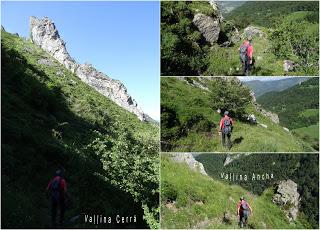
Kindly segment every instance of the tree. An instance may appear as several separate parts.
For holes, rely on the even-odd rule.
[[[237,117],[241,117],[245,113],[245,109],[248,104],[252,101],[252,97],[250,94],[250,90],[245,86],[236,78],[232,78],[231,80],[224,78],[217,78],[213,81],[211,81],[210,88],[211,93],[210,94],[212,109],[216,110],[219,109],[223,112],[228,110],[232,116]]]

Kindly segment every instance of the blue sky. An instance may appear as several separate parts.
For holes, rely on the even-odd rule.
[[[8,32],[17,33],[21,36],[29,37],[29,16],[43,17],[47,16],[53,20],[60,34],[60,36],[65,42],[70,55],[79,63],[91,63],[94,67],[103,72],[112,78],[117,79],[124,83],[127,88],[129,93],[143,110],[154,119],[159,120],[160,114],[160,28],[159,2],[59,2],[17,2],[1,1],[1,23]]]

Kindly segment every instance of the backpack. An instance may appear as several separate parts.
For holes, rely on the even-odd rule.
[[[60,177],[57,179],[53,179],[52,183],[51,184],[51,194],[53,198],[57,199],[59,198],[62,191],[61,186],[61,182],[62,178]]]
[[[241,205],[242,210],[248,210],[249,209],[247,203],[248,202],[242,202]]]
[[[228,134],[231,133],[231,122],[230,118],[225,118],[223,122],[224,126],[223,125],[223,130],[222,130],[224,134]]]
[[[241,45],[240,48],[240,60],[243,62],[247,61],[248,59],[247,51],[248,47],[248,45]]]

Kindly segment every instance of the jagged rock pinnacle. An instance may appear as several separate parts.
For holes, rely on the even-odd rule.
[[[120,81],[112,79],[111,78],[95,69],[91,64],[78,64],[69,54],[66,48],[65,43],[60,37],[57,29],[52,21],[47,17],[40,19],[32,16],[30,19],[30,37],[33,42],[51,55],[68,69],[77,75],[80,79],[99,92],[113,101],[117,104],[130,112],[135,114],[140,120],[144,121],[147,117],[138,106],[135,100],[127,93],[127,89]]]

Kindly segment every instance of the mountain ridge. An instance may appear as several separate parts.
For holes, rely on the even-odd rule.
[[[308,78],[297,77],[293,77],[291,78],[276,80],[265,81],[257,80],[247,81],[243,81],[243,83],[253,90],[254,94],[255,92],[255,97],[257,98],[268,92],[275,91],[275,92],[282,91],[295,85],[299,84],[304,81],[308,80]]]
[[[78,64],[69,54],[65,46],[65,42],[60,37],[58,30],[52,20],[47,17],[41,19],[31,16],[30,19],[30,35],[32,42],[46,51],[68,69],[77,75],[80,79],[99,92],[130,112],[135,114],[140,120],[145,121],[146,119],[146,114],[138,107],[137,103],[128,93],[126,88],[119,80],[115,80],[102,73],[89,64]]]

